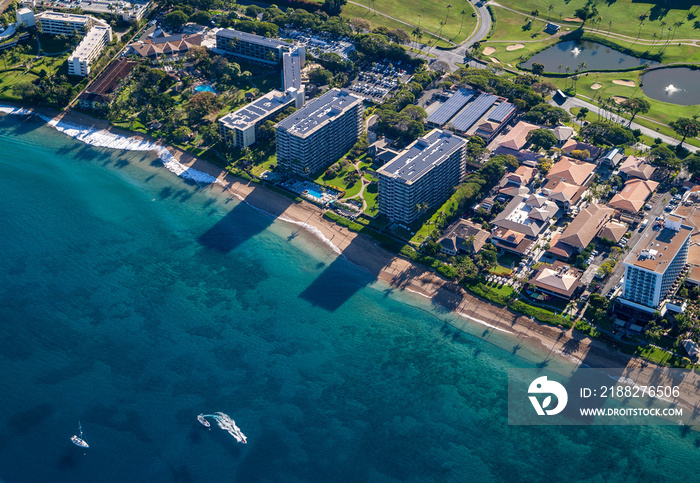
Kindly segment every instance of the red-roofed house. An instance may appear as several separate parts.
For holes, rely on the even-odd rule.
[[[625,183],[623,189],[613,197],[608,205],[620,211],[628,213],[636,213],[642,209],[646,201],[657,187],[659,183],[653,181],[634,179]]]
[[[586,160],[591,161],[597,159],[600,154],[601,154],[602,150],[595,146],[585,143],[577,141],[573,139],[568,139],[561,148],[563,152],[570,156],[573,151],[576,150],[582,151],[587,150],[590,155]]]
[[[527,136],[530,131],[540,128],[538,126],[522,121],[515,125],[499,142],[499,147],[507,151],[511,151],[511,153],[520,151],[527,143]]]

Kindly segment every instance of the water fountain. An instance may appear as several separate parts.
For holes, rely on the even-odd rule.
[[[577,69],[583,61],[586,65],[586,70],[619,70],[632,69],[647,64],[654,66],[659,63],[645,59],[637,58],[594,42],[578,40],[569,40],[560,42],[532,56],[520,65],[527,69],[532,68],[533,63],[540,63],[545,65],[545,72],[563,72],[563,68],[569,67],[572,72]],[[678,85],[674,80],[674,84]]]
[[[670,68],[653,69],[644,74],[641,79],[642,89],[645,95],[653,99],[664,102],[681,105],[700,105],[700,69],[694,69],[687,67],[668,67]]]

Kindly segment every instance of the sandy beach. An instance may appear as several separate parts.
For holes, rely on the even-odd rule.
[[[365,269],[376,278],[398,289],[411,291],[431,299],[433,304],[460,314],[477,326],[485,329],[482,337],[493,331],[509,333],[514,353],[521,343],[534,344],[547,353],[544,362],[553,366],[564,358],[573,363],[596,368],[625,368],[638,385],[652,381],[657,384],[658,373],[652,373],[656,366],[625,354],[598,340],[592,339],[573,329],[566,330],[537,322],[472,295],[457,284],[446,280],[427,268],[413,263],[382,248],[371,238],[360,235],[323,218],[323,209],[305,201],[298,203],[259,184],[245,181],[233,176],[216,166],[171,146],[167,146],[147,136],[113,127],[106,121],[71,111],[59,114],[47,109],[34,109],[39,113],[92,129],[103,129],[115,134],[156,143],[167,148],[182,165],[208,174],[217,179],[217,183],[209,185],[208,189],[218,195],[232,196],[283,221],[313,227],[349,261]],[[692,396],[684,397],[683,404],[691,408],[700,405],[700,377],[691,371],[683,382],[693,387]]]

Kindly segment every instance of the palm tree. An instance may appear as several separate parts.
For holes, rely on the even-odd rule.
[[[640,20],[639,25],[638,35],[636,39],[635,40],[632,45],[640,38],[641,33],[641,29],[644,24],[644,19]]]
[[[608,34],[609,36],[611,28],[614,22],[612,20],[607,23],[609,23],[609,27]]]
[[[549,4],[548,7],[548,22],[551,18],[551,13],[554,7],[554,5],[553,4]]]
[[[461,22],[459,31],[457,35],[459,35],[460,34],[463,27],[464,18],[466,14],[466,12],[464,9],[460,12],[461,18]]]
[[[560,72],[564,69],[564,65],[563,64],[559,64],[558,67],[558,71]]]
[[[452,8],[452,4],[447,4],[446,7],[446,14],[445,25],[447,22],[449,14],[449,10]]]

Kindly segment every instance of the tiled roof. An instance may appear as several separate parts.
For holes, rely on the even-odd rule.
[[[588,150],[590,154],[590,159],[596,159],[600,155],[601,149],[595,146],[585,143],[577,141],[573,139],[568,139],[562,147],[562,151],[566,152],[568,154],[575,150]]]
[[[633,213],[641,210],[648,198],[658,185],[658,182],[637,179],[633,179],[626,183],[621,191],[615,195],[609,203],[609,205],[617,209]]]
[[[598,234],[598,238],[603,238],[617,242],[624,236],[628,229],[627,225],[623,223],[612,221],[608,221],[600,231]]]
[[[575,185],[582,186],[587,180],[593,172],[595,168],[594,164],[576,160],[565,156],[564,156],[554,164],[548,173],[546,178],[549,180],[563,180]]]
[[[538,126],[521,121],[504,136],[499,143],[499,146],[513,150],[518,151],[527,143],[527,134],[531,131],[538,128]]]
[[[581,251],[593,240],[596,235],[613,213],[612,209],[596,204],[592,204],[580,211],[576,217],[568,226],[560,238],[560,242],[565,243],[579,249]]]

